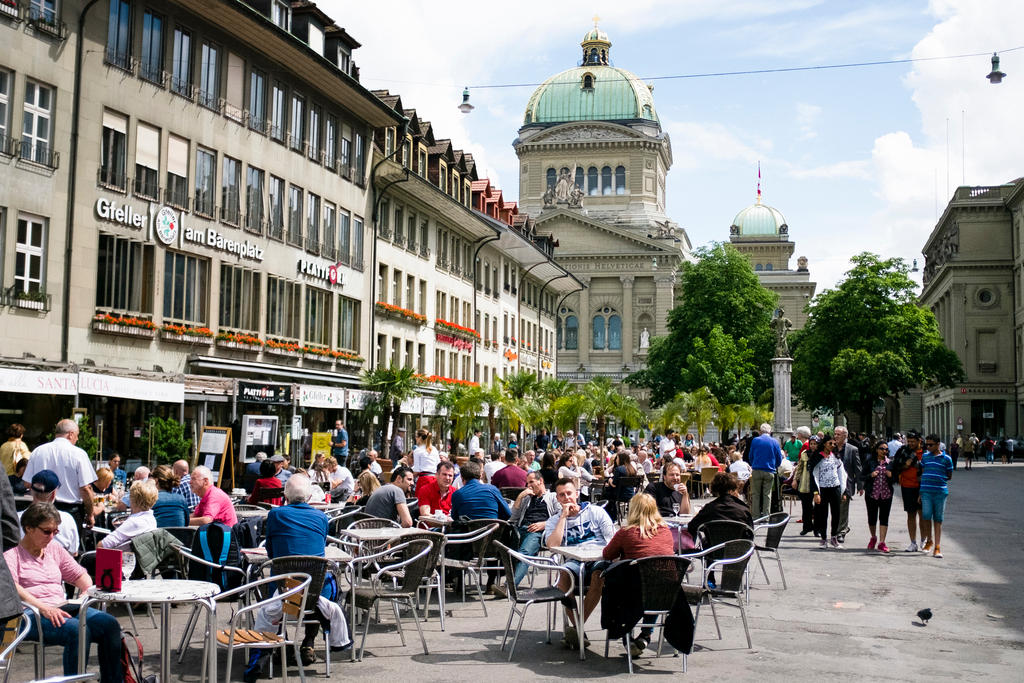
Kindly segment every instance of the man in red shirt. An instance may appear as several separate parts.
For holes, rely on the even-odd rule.
[[[454,480],[455,470],[454,465],[449,461],[441,461],[437,467],[436,477],[429,478],[417,488],[420,516],[435,515],[440,512],[450,516],[452,505],[452,495],[454,491],[452,484]]]
[[[518,455],[514,450],[508,449],[505,453],[504,458],[506,463],[505,467],[495,472],[491,478],[491,484],[499,488],[506,487],[526,487],[527,477],[527,472],[517,465]]]
[[[189,482],[192,490],[202,500],[196,507],[190,520],[190,526],[200,526],[214,522],[221,522],[232,528],[238,521],[232,502],[225,492],[213,484],[212,475],[209,469],[203,466],[194,468]]]

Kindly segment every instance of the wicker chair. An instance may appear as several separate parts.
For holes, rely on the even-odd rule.
[[[700,468],[700,478],[699,483],[702,488],[701,497],[706,495],[710,496],[710,486],[713,481],[715,476],[719,473],[719,468],[712,466]]]

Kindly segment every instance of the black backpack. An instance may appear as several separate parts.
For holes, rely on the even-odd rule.
[[[206,561],[220,566],[241,567],[241,558],[239,540],[231,528],[221,522],[214,522],[197,528],[190,553]],[[190,579],[210,582],[219,585],[223,591],[236,588],[242,584],[243,575],[238,572],[230,572],[214,568],[193,561],[189,563],[188,575]]]
[[[264,529],[266,520],[262,517],[248,517],[239,519],[232,530],[240,548],[254,548],[258,546],[260,541],[264,535]]]

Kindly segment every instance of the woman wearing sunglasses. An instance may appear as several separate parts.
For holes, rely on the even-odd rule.
[[[55,507],[49,503],[32,503],[20,518],[24,536],[19,545],[5,552],[4,557],[16,584],[20,600],[39,611],[44,641],[47,645],[64,645],[63,662],[64,676],[77,674],[79,633],[78,606],[68,604],[63,583],[68,582],[84,592],[94,584],[88,574],[59,543],[51,542],[58,532],[61,519]],[[89,607],[86,618],[89,642],[98,644],[101,683],[123,683],[124,679],[120,658],[121,646],[121,629],[116,617]],[[27,640],[37,640],[39,635],[34,617]]]
[[[876,548],[883,553],[888,553],[889,549],[885,542],[893,494],[891,463],[888,444],[884,441],[878,441],[873,452],[868,458],[864,470],[864,481],[863,486],[868,517],[868,523],[871,536],[867,548],[871,550]],[[876,538],[876,522],[878,527],[878,534]]]

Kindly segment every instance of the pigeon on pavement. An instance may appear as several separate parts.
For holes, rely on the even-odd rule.
[[[918,611],[917,614],[918,618],[927,626],[927,623],[933,616],[931,608],[925,608]]]

